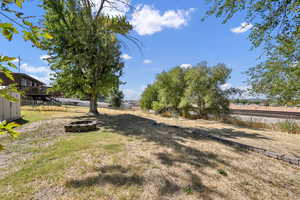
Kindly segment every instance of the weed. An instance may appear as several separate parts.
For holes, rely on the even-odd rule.
[[[254,121],[252,118],[248,121],[244,121],[234,117],[229,117],[222,121],[225,123],[232,124],[237,126],[250,128],[259,129],[268,129],[280,131],[285,132],[292,134],[295,134],[300,133],[300,126],[295,120],[291,119],[286,120],[283,122],[276,123],[270,124]]]
[[[294,121],[296,120],[289,119],[287,120],[286,120],[283,122],[278,123],[278,125],[281,131],[284,131],[289,133],[292,134],[300,133],[300,126]]]
[[[222,169],[218,169],[217,172],[222,175],[224,176],[228,176],[227,172]]]
[[[188,195],[194,194],[193,193],[193,191],[191,185],[186,186],[184,189],[183,187],[183,192],[187,194]]]

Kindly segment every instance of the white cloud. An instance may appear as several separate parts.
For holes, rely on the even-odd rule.
[[[47,84],[51,83],[50,82],[50,77],[52,72],[50,68],[45,66],[33,66],[26,63],[23,63],[21,66],[21,72],[26,73],[35,78]]]
[[[230,29],[231,32],[236,33],[238,34],[243,33],[251,29],[253,26],[252,24],[247,22],[244,22],[240,24],[240,26],[233,28]]]
[[[134,27],[134,30],[140,35],[151,35],[157,32],[161,32],[163,28],[173,28],[177,29],[185,25],[187,25],[187,23],[190,17],[190,15],[195,9],[192,8],[188,10],[169,10],[161,14],[159,10],[154,9],[152,6],[146,5],[140,5],[140,7],[139,5],[133,14],[132,13],[132,18],[131,23]]]
[[[40,61],[41,60],[45,62],[47,62],[47,58],[48,59],[51,57],[48,55],[41,55],[40,57]]]
[[[15,64],[19,62],[19,58],[17,58],[11,62]]]
[[[126,100],[139,100],[142,92],[141,91],[137,91],[132,89],[122,89],[123,92]]]
[[[144,64],[151,64],[153,62],[151,60],[147,59],[145,59],[144,62]]]
[[[228,83],[226,83],[220,86],[222,90],[226,90],[232,87],[232,84]]]
[[[43,76],[37,76],[30,74],[29,75],[38,80],[46,84],[47,85],[51,84],[50,83],[50,74]]]
[[[126,100],[139,100],[141,96],[141,95],[147,87],[147,85],[141,85],[140,88],[135,89],[131,89],[127,88],[122,89],[123,92]]]
[[[191,68],[193,66],[190,64],[181,64],[180,67],[186,69]]]
[[[147,85],[143,85],[139,88],[143,91],[147,88]]]
[[[50,67],[43,67],[45,66],[37,67],[33,66],[26,64],[28,63],[23,63],[21,66],[21,70],[28,73],[49,73],[52,71],[48,68]]]
[[[224,83],[226,84],[221,85],[221,89],[224,90],[232,88],[240,89],[242,93],[240,94],[236,94],[231,96],[231,98],[238,99],[236,98],[241,99],[245,99],[256,98],[256,96],[254,96],[250,93],[249,89],[252,87],[248,85],[240,86],[235,86],[229,83]],[[259,97],[258,95],[257,97]]]
[[[237,88],[243,91],[241,95],[239,96],[238,97],[238,98],[245,99],[258,98],[263,96],[256,96],[250,93],[251,86],[247,85],[245,86],[238,86],[234,88]]]
[[[103,12],[105,15],[114,16],[122,16],[126,14],[128,12],[129,8],[130,0],[111,0],[108,2],[104,3]],[[92,8],[94,12],[97,12],[100,7],[101,4],[103,0],[92,0],[92,1],[94,4],[93,8]]]
[[[122,56],[121,54],[121,58],[125,60],[129,60],[133,58],[127,54],[123,54]]]

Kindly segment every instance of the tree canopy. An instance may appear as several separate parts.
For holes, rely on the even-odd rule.
[[[207,13],[209,15],[214,15],[218,17],[223,17],[223,23],[225,23],[238,13],[245,14],[245,20],[248,24],[252,23],[253,25],[249,38],[253,45],[253,47],[257,47],[263,45],[264,50],[263,60],[256,66],[251,68],[246,72],[249,76],[249,83],[252,87],[252,92],[256,94],[262,94],[266,96],[270,99],[276,101],[281,104],[299,104],[299,98],[300,88],[298,83],[300,78],[299,70],[300,54],[300,0],[242,0],[238,1],[234,0],[208,0],[211,6]]]
[[[133,27],[127,21],[126,17],[121,16],[117,17],[112,17],[102,14],[101,5],[98,10],[94,10],[92,2],[85,0],[62,0],[58,1],[44,1],[44,7],[46,11],[44,24],[46,28],[54,38],[44,41],[45,48],[51,57],[50,61],[52,69],[56,72],[54,76],[55,78],[54,86],[68,93],[79,93],[90,97],[90,113],[98,114],[97,107],[97,99],[100,93],[104,94],[108,93],[111,89],[119,83],[119,78],[122,74],[122,69],[124,65],[120,57],[120,44],[116,34],[126,35]]]
[[[169,111],[176,115],[188,116],[192,112],[196,113],[199,118],[207,118],[209,114],[217,116],[228,113],[229,109],[229,102],[228,97],[232,94],[232,90],[222,90],[221,87],[229,78],[231,71],[223,63],[212,67],[207,66],[207,62],[202,62],[195,66],[186,69],[179,67],[174,67],[169,71],[158,74],[155,82],[147,87],[141,96],[140,105],[143,109],[152,109],[159,113]]]

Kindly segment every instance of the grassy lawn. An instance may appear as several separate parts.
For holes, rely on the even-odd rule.
[[[119,135],[109,132],[95,132],[91,133],[84,133],[73,136],[68,136],[62,137],[49,146],[40,146],[33,149],[31,144],[28,148],[24,148],[22,154],[26,150],[26,154],[33,154],[30,158],[23,161],[15,162],[16,170],[14,166],[10,169],[13,173],[0,180],[0,199],[27,199],[34,196],[37,199],[41,199],[45,195],[50,195],[49,199],[58,198],[60,194],[55,192],[55,188],[64,186],[68,188],[72,198],[76,199],[76,194],[78,199],[87,199],[91,197],[96,198],[105,188],[93,187],[89,187],[97,184],[98,178],[84,180],[82,183],[71,179],[68,180],[67,176],[84,176],[88,173],[97,173],[97,169],[93,172],[95,165],[89,157],[98,158],[105,157],[106,153],[110,155],[111,159],[117,159],[121,154],[125,154],[124,149],[124,143],[128,140]],[[105,176],[106,181],[118,182],[118,178],[124,178],[122,174],[116,170],[114,171],[108,171]],[[137,185],[132,185],[129,189],[137,193]],[[120,191],[119,196],[127,196]],[[113,167],[116,160],[112,160]],[[99,165],[99,170],[102,168]],[[100,182],[101,177],[98,177]]]
[[[166,121],[161,120],[161,125],[155,127],[152,120],[138,112],[116,111],[101,109],[102,115],[96,119],[99,124],[99,130],[86,133],[65,133],[63,126],[66,122],[88,117],[83,115],[86,108],[78,108],[74,113],[74,108],[59,112],[56,107],[54,111],[45,111],[25,110],[24,115],[31,122],[21,127],[22,135],[16,140],[3,140],[8,149],[0,154],[0,199],[50,199],[101,199],[105,200],[118,199],[122,200],[141,199],[172,199],[176,200],[203,199],[300,199],[300,169],[291,165],[250,152],[189,134],[182,129],[170,128],[164,125]]]
[[[88,108],[83,107],[67,106],[23,106],[21,110],[21,112],[22,120],[26,122],[33,122],[41,120],[45,120],[53,118],[70,116],[74,116],[81,115],[87,112]]]

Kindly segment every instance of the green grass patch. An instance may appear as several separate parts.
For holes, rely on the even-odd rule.
[[[29,196],[38,191],[38,186],[32,188],[31,184],[37,181],[40,182],[46,181],[47,182],[55,182],[64,180],[64,176],[68,169],[75,165],[75,163],[82,159],[82,154],[91,152],[95,152],[98,154],[110,154],[122,151],[124,145],[121,143],[124,138],[116,133],[104,132],[91,132],[89,133],[82,133],[71,136],[64,136],[59,138],[57,142],[50,146],[42,148],[38,150],[30,145],[26,148],[23,147],[22,151],[35,153],[34,154],[33,158],[24,162],[16,163],[15,165],[20,167],[20,169],[0,180],[0,199],[19,199],[23,196]],[[6,191],[8,186],[13,186],[14,192],[8,193]],[[81,161],[81,167],[85,167]]]
[[[122,150],[123,145],[121,144],[106,144],[108,145],[103,145],[103,147],[105,150],[106,151],[110,153],[117,153],[122,151]]]
[[[49,111],[34,111],[22,110],[21,112],[22,120],[27,122],[28,123],[35,122],[37,121],[50,119],[56,116],[57,116],[63,112]]]

